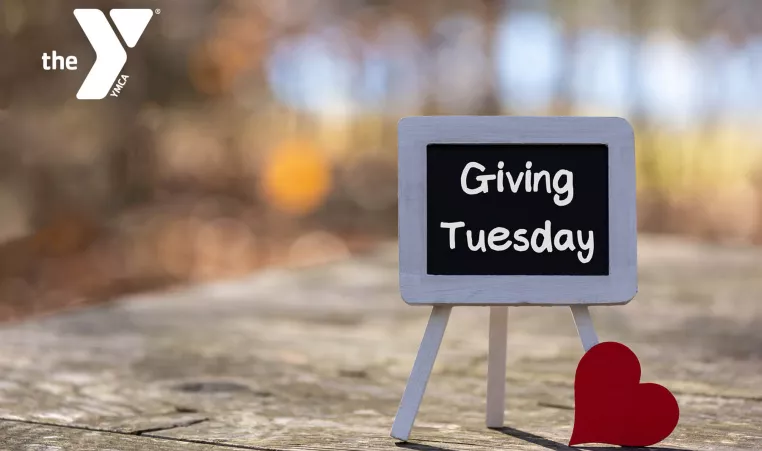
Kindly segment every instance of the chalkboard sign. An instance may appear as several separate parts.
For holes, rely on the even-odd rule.
[[[633,131],[625,120],[617,118],[459,117],[408,117],[399,123],[399,193],[400,283],[403,300],[411,304],[532,305],[615,304],[629,302],[637,292],[634,139]]]
[[[605,144],[429,144],[427,148],[427,274],[436,275],[609,275],[608,239],[608,150]]]

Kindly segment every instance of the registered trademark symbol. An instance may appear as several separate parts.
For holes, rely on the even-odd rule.
[[[161,9],[156,9],[155,12],[156,15],[161,14]]]

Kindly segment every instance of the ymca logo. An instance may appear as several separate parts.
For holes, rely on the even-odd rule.
[[[111,90],[111,96],[118,97],[129,76],[120,74],[127,60],[127,55],[116,33],[112,28],[103,12],[97,9],[74,9],[74,15],[96,54],[96,59],[90,71],[84,81],[77,94],[78,99],[96,100],[105,98]],[[128,47],[134,48],[154,14],[152,9],[112,9],[109,14],[117,30]],[[43,70],[77,70],[77,58],[73,56],[59,56],[56,51],[52,51],[50,55],[42,53]]]

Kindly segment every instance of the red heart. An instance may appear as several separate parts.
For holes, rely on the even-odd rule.
[[[677,425],[679,417],[679,407],[675,398],[670,391],[660,385],[649,383],[640,383],[641,369],[637,356],[625,345],[614,342],[604,342],[593,347],[582,357],[576,371],[575,382],[575,421],[570,446],[585,443],[599,443],[613,445],[636,447],[650,446],[663,440],[669,436]]]

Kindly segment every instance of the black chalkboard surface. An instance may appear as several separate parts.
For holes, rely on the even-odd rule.
[[[498,275],[601,276],[609,275],[609,171],[608,146],[604,144],[428,144],[426,151],[426,227],[427,233],[426,272],[430,275]]]

